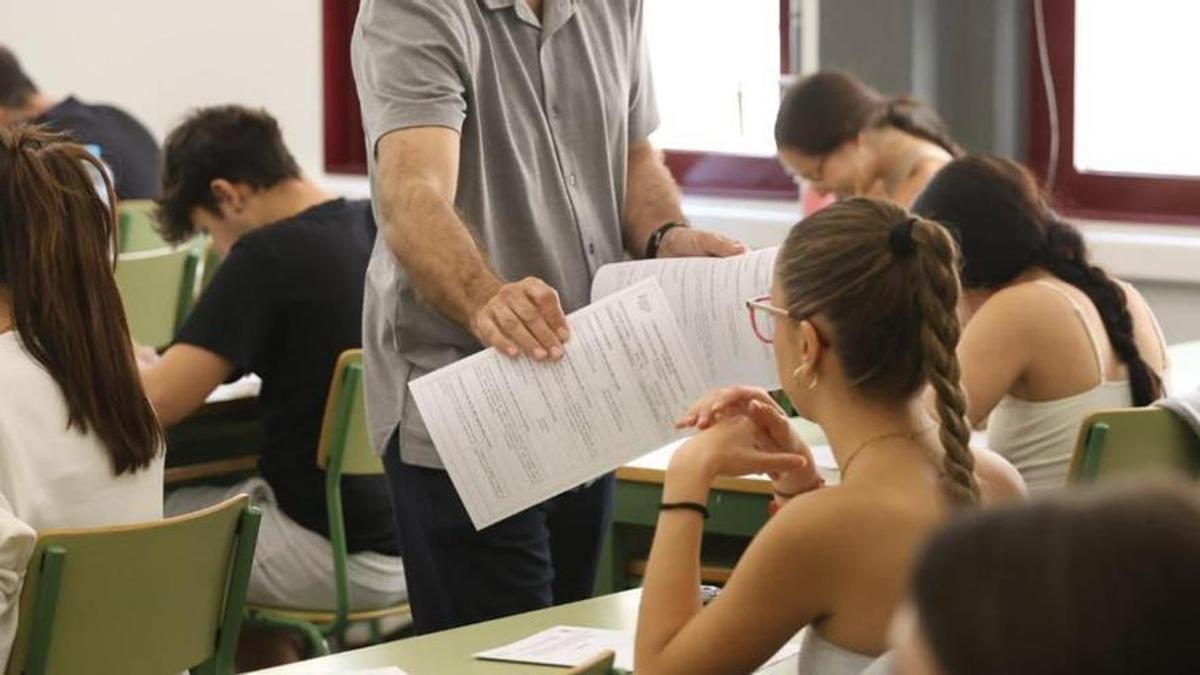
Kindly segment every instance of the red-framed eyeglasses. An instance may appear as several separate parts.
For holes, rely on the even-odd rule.
[[[751,324],[757,338],[767,344],[773,344],[774,328],[774,321],[771,315],[788,318],[792,317],[787,311],[771,304],[769,295],[746,300],[746,306],[749,312]]]
[[[786,310],[771,304],[769,295],[746,300],[745,303],[750,315],[750,320],[755,334],[758,339],[767,344],[773,344],[775,322],[773,317],[781,317],[798,321],[804,320],[809,317],[795,317]],[[828,347],[829,345],[824,336],[814,323],[810,321],[821,345]]]

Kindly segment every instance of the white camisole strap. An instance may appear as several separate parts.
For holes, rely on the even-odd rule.
[[[1044,280],[1038,280],[1034,283],[1050,289],[1065,299],[1073,309],[1084,329],[1092,346],[1098,370],[1099,385],[1105,381],[1105,370],[1101,346],[1081,307],[1069,293],[1054,283]]]

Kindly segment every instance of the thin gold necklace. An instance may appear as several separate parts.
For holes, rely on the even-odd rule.
[[[843,482],[846,478],[850,465],[865,448],[876,444],[885,440],[896,439],[904,439],[913,440],[933,429],[935,425],[930,425],[914,431],[900,432],[892,432],[873,437],[863,442],[849,454],[846,461],[842,467],[840,473],[840,478]]]

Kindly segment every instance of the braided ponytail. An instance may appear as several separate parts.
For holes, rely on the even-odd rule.
[[[1134,404],[1143,407],[1162,395],[1162,381],[1142,357],[1134,339],[1133,323],[1123,288],[1102,269],[1090,263],[1084,240],[1078,230],[1057,218],[1040,193],[1035,179],[1024,167],[1008,159],[985,155],[973,155],[954,160],[940,170],[912,206],[915,213],[953,228],[965,259],[961,275],[964,286],[975,289],[996,289],[1012,282],[1028,269],[1040,267],[1085,293],[1098,310],[1112,349],[1128,370]]]
[[[1047,223],[1042,265],[1055,276],[1083,291],[1093,303],[1101,318],[1111,346],[1128,371],[1134,406],[1147,406],[1162,395],[1162,381],[1144,360],[1134,339],[1133,324],[1124,290],[1102,269],[1090,263],[1082,236],[1077,229],[1056,219],[1049,219]]]
[[[913,282],[915,304],[923,321],[920,331],[920,346],[926,379],[935,390],[939,423],[939,441],[944,450],[943,467],[946,492],[951,504],[958,507],[978,504],[980,489],[974,473],[974,457],[969,447],[970,433],[966,420],[966,401],[961,385],[961,371],[956,352],[961,330],[957,314],[959,284],[956,272],[959,257],[957,248],[950,234],[937,223],[927,220],[915,220],[912,225],[912,238],[915,243],[918,278]]]
[[[880,200],[853,197],[825,208],[793,227],[779,254],[775,271],[791,316],[822,315],[833,328],[833,348],[850,385],[871,398],[890,401],[911,400],[932,385],[937,395],[940,443],[944,449],[943,472],[947,499],[956,507],[977,504],[980,492],[975,476],[956,350],[960,332],[957,311],[958,295],[958,249],[949,232],[935,222],[911,218],[901,206]]]

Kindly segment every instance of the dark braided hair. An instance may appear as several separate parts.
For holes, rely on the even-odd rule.
[[[1056,277],[1084,292],[1096,307],[1113,350],[1128,370],[1134,405],[1146,406],[1162,395],[1162,381],[1144,360],[1134,340],[1133,323],[1123,288],[1101,268],[1090,263],[1086,245],[1079,230],[1058,218],[1041,194],[1032,175],[1018,163],[996,156],[972,155],[951,161],[932,179],[913,205],[914,212],[947,225],[957,235],[964,259],[961,275],[963,286],[970,289],[994,289],[1008,284],[1032,267],[1042,267]]]

